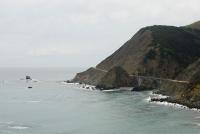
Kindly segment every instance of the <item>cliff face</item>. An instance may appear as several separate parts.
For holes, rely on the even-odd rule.
[[[163,83],[161,88],[162,89],[156,92],[158,93],[170,96],[171,97],[167,100],[169,101],[179,103],[187,106],[191,108],[200,108],[200,59],[187,67],[184,71],[177,76],[177,79],[180,79],[184,80],[189,81],[189,84],[167,83]]]
[[[175,98],[176,101],[187,106],[191,108],[200,108],[200,70],[196,75],[195,73],[196,80],[192,81],[190,82],[192,82],[187,89],[179,93],[177,93],[177,96]]]
[[[110,56],[104,60],[96,66],[97,69],[94,68],[78,74],[72,81],[78,82],[82,82],[94,85],[96,85],[100,82],[102,78],[106,73],[108,71],[113,68],[117,66],[121,67],[130,74],[134,74],[137,73],[148,76],[154,76],[158,77],[175,79],[178,75],[192,63],[197,60],[200,56],[200,43],[199,30],[191,30],[191,28],[182,27],[166,26],[152,26],[146,27],[140,30],[128,41],[120,48]],[[105,71],[99,71],[104,69]]]
[[[186,91],[190,88],[194,86],[196,82],[194,81],[198,81],[200,80],[200,76],[199,78],[197,77],[200,73],[200,59],[199,59],[190,65],[180,73],[179,74],[175,79],[177,80],[188,81],[189,83],[190,84],[184,83],[167,82],[162,83],[161,88],[158,92],[165,95],[169,96],[173,96],[174,97],[179,96],[180,98],[180,94],[181,94]]]

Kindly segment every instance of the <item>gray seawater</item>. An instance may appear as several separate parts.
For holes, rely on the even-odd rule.
[[[128,91],[120,92],[107,92],[93,91],[81,89],[78,85],[63,84],[60,81],[71,78],[73,77],[75,73],[80,71],[83,69],[70,69],[66,68],[50,69],[33,69],[19,68],[11,69],[0,69],[0,134],[181,134],[200,134],[200,112],[171,107],[148,103],[145,99],[149,97],[149,92],[137,93]],[[34,78],[39,80],[39,82],[27,82],[19,79],[24,77],[27,73]],[[26,88],[32,85],[32,89]]]

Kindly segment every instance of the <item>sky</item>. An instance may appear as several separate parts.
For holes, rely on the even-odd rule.
[[[168,25],[183,26],[191,23],[200,20],[200,0],[0,0],[0,67],[85,67],[94,66],[111,54],[121,46],[135,34],[142,27],[153,25]]]

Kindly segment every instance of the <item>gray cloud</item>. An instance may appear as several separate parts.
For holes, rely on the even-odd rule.
[[[142,27],[155,24],[170,25],[175,25],[180,26],[189,24],[200,19],[200,1],[198,0],[149,0],[72,0],[23,0],[2,0],[0,3],[0,60],[1,62],[0,67],[9,66],[87,66],[91,66],[96,64],[106,57],[118,48]]]

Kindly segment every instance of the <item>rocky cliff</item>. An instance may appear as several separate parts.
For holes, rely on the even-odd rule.
[[[156,93],[163,94],[171,97],[167,98],[167,101],[179,103],[187,106],[191,108],[200,108],[200,59],[199,59],[187,67],[183,72],[178,75],[176,79],[180,79],[185,80],[189,82],[189,84],[185,84],[181,83],[177,84],[178,83],[163,83],[162,86],[160,90],[156,91]]]

